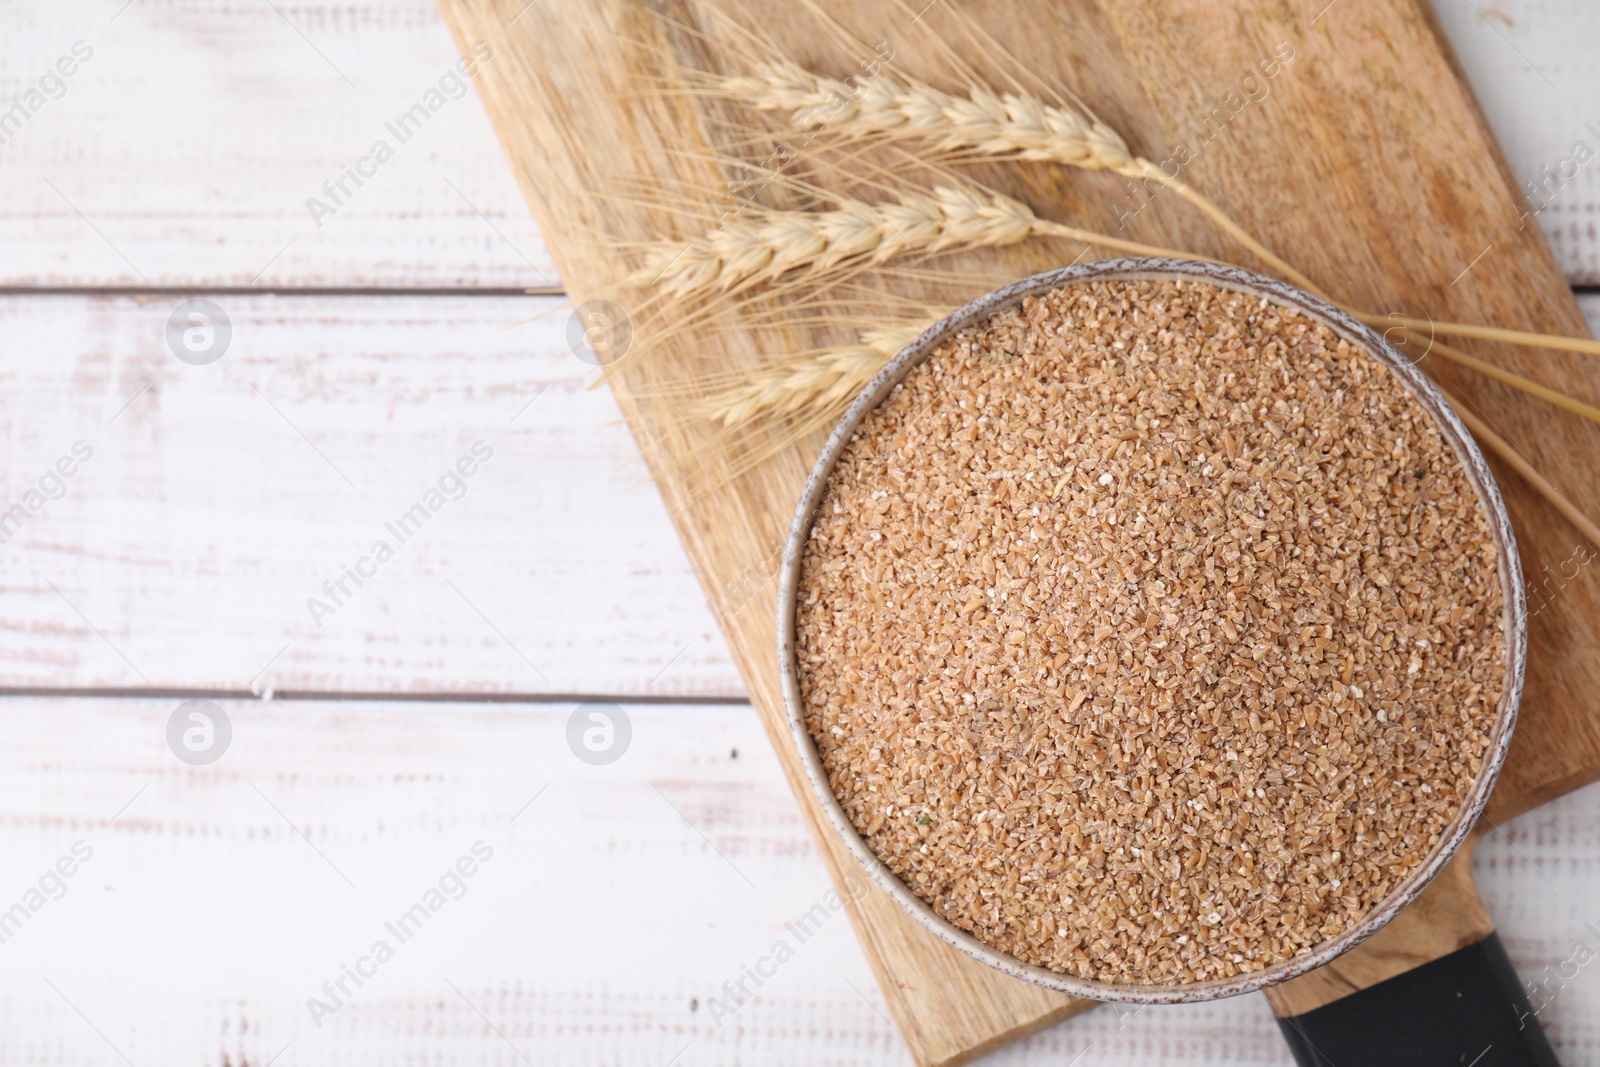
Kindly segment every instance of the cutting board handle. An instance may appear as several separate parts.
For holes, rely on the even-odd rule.
[[[1279,1018],[1278,1023],[1300,1067],[1418,1067],[1429,1063],[1457,1067],[1558,1067],[1557,1061],[1496,933],[1433,961],[1301,1015]]]
[[[1411,905],[1371,939],[1316,971],[1266,991],[1298,1065],[1311,1067],[1558,1067],[1558,1063],[1477,893],[1470,867],[1472,846],[1470,841]]]

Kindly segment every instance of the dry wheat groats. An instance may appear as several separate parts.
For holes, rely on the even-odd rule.
[[[1411,392],[1377,359],[1291,309],[1199,282],[1099,281],[1055,290],[960,333],[918,367],[868,416],[835,465],[800,567],[795,640],[803,708],[834,792],[873,852],[940,915],[1022,961],[1097,981],[1152,984],[1230,977],[1299,955],[1355,925],[1430,853],[1482,767],[1507,667],[1501,593],[1488,519],[1460,461]]]

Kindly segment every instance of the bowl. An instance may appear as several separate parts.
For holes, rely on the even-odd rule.
[[[862,869],[922,926],[961,952],[1004,973],[1059,992],[1090,999],[1142,1003],[1196,1002],[1238,995],[1295,978],[1334,959],[1376,933],[1421,893],[1467,838],[1486,803],[1508,750],[1524,680],[1527,614],[1518,553],[1508,513],[1483,454],[1448,402],[1422,371],[1395,350],[1379,334],[1326,301],[1283,282],[1237,268],[1190,260],[1136,258],[1097,261],[1034,275],[979,297],[938,322],[901,351],[855,400],[830,437],[809,478],[790,528],[780,573],[777,648],[781,685],[791,732],[806,775],[828,821]],[[1460,458],[1485,512],[1498,555],[1508,661],[1501,700],[1481,769],[1461,808],[1428,856],[1358,923],[1307,952],[1256,971],[1232,977],[1166,985],[1113,983],[1081,978],[1029,964],[992,947],[937,914],[879,860],[858,833],[834,793],[804,718],[795,648],[795,606],[800,567],[814,515],[842,449],[867,416],[907,374],[957,332],[1021,303],[1025,298],[1074,284],[1116,280],[1169,280],[1203,282],[1293,308],[1383,362],[1414,395]]]

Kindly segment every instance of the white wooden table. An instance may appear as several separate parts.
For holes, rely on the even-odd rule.
[[[750,1002],[728,1015],[729,985],[829,889],[825,875],[663,511],[610,399],[566,348],[561,287],[472,90],[447,79],[432,119],[335,205],[326,191],[455,61],[447,31],[428,0],[111,0],[10,4],[1,10],[0,285],[0,512],[19,504],[0,561],[0,1063],[165,1065],[906,1063],[845,918],[833,916]],[[1600,164],[1564,165],[1579,140],[1600,151],[1600,12],[1585,0],[1445,0],[1442,16],[1521,181],[1556,174],[1540,217],[1574,286],[1600,285]],[[1600,967],[1562,967],[1580,942],[1600,954],[1600,789],[1588,789],[1522,818],[1479,850],[1478,879],[1524,978],[1549,980],[1542,1020],[1568,1066],[1600,1063]],[[1264,1001],[1250,997],[1215,1005],[1087,1014],[995,1055],[993,1063],[1287,1064]],[[168,749],[168,717],[187,699],[213,700],[233,726],[224,758],[193,767]],[[622,759],[590,766],[568,748],[568,721],[580,701],[620,704],[633,733]],[[177,306],[199,298],[220,306],[232,333],[222,358],[203,366],[175,358],[166,327]],[[438,507],[402,545],[387,529],[444,478]],[[459,481],[447,473],[478,443],[493,455]],[[386,927],[422,904],[403,942]],[[332,599],[346,566],[371,572]],[[91,458],[50,474],[79,441]],[[396,546],[393,558],[362,563],[379,539]]]

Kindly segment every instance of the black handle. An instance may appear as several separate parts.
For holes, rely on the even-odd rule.
[[[1307,1013],[1278,1020],[1298,1064],[1307,1067],[1560,1067],[1496,934],[1491,933],[1486,939]]]

